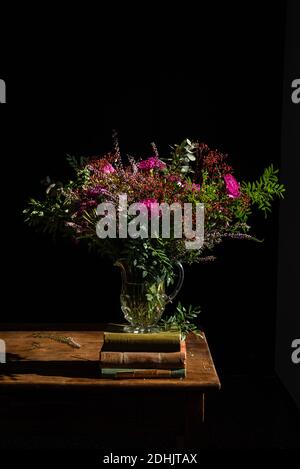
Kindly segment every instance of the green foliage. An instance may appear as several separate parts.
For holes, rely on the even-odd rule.
[[[44,201],[41,201],[31,198],[26,209],[22,210],[25,216],[25,221],[28,225],[40,230],[44,233],[47,233],[54,237],[55,237],[60,230],[62,233],[65,226],[65,221],[68,216],[70,202],[66,196],[60,184],[51,184],[46,191],[46,196]]]
[[[243,229],[242,231],[247,231],[251,228],[247,225],[246,224],[249,217],[252,213],[251,207],[249,205],[245,204],[242,198],[237,198],[239,199],[235,199],[233,206],[234,213],[239,223],[235,226],[233,226],[232,232],[237,231],[236,228],[242,225],[247,226],[247,230]]]
[[[284,186],[278,182],[278,169],[274,169],[273,165],[271,165],[265,169],[260,179],[254,182],[243,182],[241,185],[243,192],[249,196],[253,204],[263,211],[266,217],[268,212],[271,212],[271,205],[275,197],[283,198],[285,190]],[[249,213],[250,212],[244,214],[237,212],[240,217],[244,217],[244,221]]]
[[[173,284],[174,274],[174,266],[165,249],[165,244],[169,241],[159,238],[149,238],[144,240],[134,239],[136,240],[129,239],[121,255],[129,260],[136,269],[140,271],[143,279],[148,282],[157,279],[157,275],[166,280],[167,285]]]
[[[194,321],[197,318],[201,311],[200,307],[194,307],[190,304],[187,308],[179,302],[173,315],[170,316],[166,319],[161,319],[160,324],[167,330],[179,330],[183,337],[183,339],[187,336],[190,331],[198,335],[201,334],[197,331],[197,327]]]
[[[149,286],[147,295],[146,296],[148,303],[148,308],[150,313],[155,314],[156,309],[160,309],[163,310],[165,305],[164,285],[163,281],[159,282],[155,282]]]
[[[75,156],[68,154],[67,153],[66,159],[71,168],[77,173],[77,172],[80,168],[84,167],[84,165],[88,163],[88,158],[83,156],[79,157],[79,159],[78,160]]]
[[[172,147],[171,158],[166,160],[171,162],[170,167],[170,171],[179,171],[184,174],[192,173],[194,172],[190,166],[190,163],[196,161],[195,152],[196,148],[196,144],[192,142],[188,139],[185,139],[181,144],[177,144]]]
[[[201,202],[205,204],[206,205],[211,205],[211,203],[219,201],[220,197],[220,184],[219,180],[210,180],[207,171],[202,171],[201,197]]]

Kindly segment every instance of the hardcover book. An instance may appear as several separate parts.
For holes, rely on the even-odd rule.
[[[102,368],[101,371],[102,376],[107,378],[114,379],[132,379],[130,378],[142,379],[149,378],[153,379],[158,378],[164,379],[165,378],[184,378],[186,374],[186,368],[170,370],[166,369],[132,369],[128,368],[124,369],[112,368]]]
[[[142,334],[128,333],[104,332],[104,341],[102,351],[133,352],[180,352],[181,336],[180,332],[164,332]]]
[[[144,351],[137,352],[127,351],[123,352],[119,351],[100,351],[100,368],[139,368],[172,369],[185,368],[186,359],[186,345],[185,341],[181,341],[180,347],[180,351],[176,352],[142,352]]]

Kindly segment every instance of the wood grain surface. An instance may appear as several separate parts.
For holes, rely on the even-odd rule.
[[[39,387],[54,388],[65,387],[93,389],[119,388],[172,388],[203,392],[207,390],[220,388],[220,384],[204,333],[201,337],[190,334],[187,339],[187,377],[183,379],[126,379],[120,380],[101,378],[99,368],[99,352],[103,339],[103,330],[107,330],[107,326],[79,325],[58,325],[54,327],[50,325],[43,326],[39,325],[33,326],[10,325],[11,330],[6,326],[0,324],[0,338],[6,342],[7,363],[0,365],[0,388],[15,387]],[[76,343],[80,344],[81,348],[76,348],[66,343],[60,342],[69,336]],[[79,331],[80,327],[87,329]]]

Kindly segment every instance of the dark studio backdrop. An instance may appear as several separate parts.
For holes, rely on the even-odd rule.
[[[71,174],[65,159],[67,153],[77,156],[101,154],[111,149],[111,130],[117,128],[122,154],[151,155],[150,143],[154,140],[162,156],[167,153],[169,144],[177,143],[187,137],[197,138],[228,154],[238,180],[255,180],[270,163],[280,168],[281,148],[281,117],[284,62],[285,2],[275,2],[264,7],[260,3],[236,6],[229,11],[225,7],[215,16],[213,8],[200,10],[194,18],[190,11],[188,16],[193,25],[179,29],[170,22],[163,43],[152,26],[150,48],[136,50],[136,61],[129,59],[133,43],[137,49],[138,37],[133,37],[125,55],[106,38],[95,53],[85,49],[78,61],[63,48],[59,57],[49,55],[49,60],[19,56],[18,75],[6,72],[8,104],[1,116],[4,140],[10,157],[4,163],[2,197],[4,230],[2,246],[4,295],[1,322],[120,322],[122,318],[119,305],[120,275],[109,263],[88,254],[85,250],[58,240],[55,244],[47,238],[35,233],[24,225],[22,211],[29,197],[43,195],[40,180],[46,176],[64,180]],[[196,265],[185,269],[186,278],[178,299],[183,303],[202,306],[200,324],[206,332],[217,368],[221,375],[240,374],[257,377],[272,374],[274,369],[276,313],[278,216],[279,204],[275,202],[272,214],[265,220],[263,215],[252,216],[253,233],[265,242],[261,244],[238,241],[223,243],[217,250],[218,261],[209,265]],[[161,52],[159,61],[151,47]]]
[[[174,63],[169,54],[170,65],[162,68],[149,60],[149,68],[138,72],[121,67],[117,72],[104,62],[79,73],[60,62],[55,69],[39,67],[37,75],[24,73],[21,80],[8,80],[7,94],[12,106],[20,99],[24,104],[19,106],[16,115],[9,110],[11,123],[9,151],[11,155],[6,172],[8,182],[11,171],[14,175],[9,202],[10,231],[5,245],[12,260],[7,266],[6,279],[9,290],[9,300],[3,314],[4,321],[49,322],[121,321],[118,295],[120,286],[119,272],[109,264],[61,241],[56,244],[24,227],[22,212],[30,196],[41,196],[44,191],[39,182],[47,175],[54,179],[65,179],[71,174],[65,158],[67,153],[74,155],[96,155],[110,150],[112,128],[118,129],[122,154],[151,155],[151,142],[155,141],[162,156],[168,152],[169,144],[180,142],[186,137],[197,138],[229,154],[238,180],[258,178],[266,165],[280,166],[281,116],[284,26],[284,8],[274,8],[272,22],[264,10],[260,15],[252,8],[239,20],[226,17],[226,23],[217,18],[213,29],[202,27],[192,39],[194,57],[183,56]],[[276,284],[278,207],[275,203],[273,214],[265,221],[263,215],[253,216],[254,234],[265,240],[263,244],[236,241],[223,243],[219,250],[216,264],[186,268],[186,278],[179,299],[184,303],[200,304],[202,308],[201,323],[207,332],[220,369],[245,370],[253,367],[262,371],[271,370],[273,366],[276,304]]]

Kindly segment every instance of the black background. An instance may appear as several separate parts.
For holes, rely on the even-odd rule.
[[[30,196],[42,196],[40,180],[46,176],[65,180],[69,175],[65,154],[90,155],[100,154],[110,149],[112,128],[118,129],[122,153],[151,155],[150,142],[155,141],[162,155],[166,154],[169,144],[179,142],[186,137],[197,138],[229,154],[238,180],[257,179],[267,164],[280,165],[280,143],[285,9],[279,1],[271,10],[251,6],[219,9],[217,15],[213,8],[202,8],[197,14],[188,8],[166,22],[146,30],[147,46],[139,43],[139,33],[131,35],[128,27],[124,54],[120,48],[121,40],[114,43],[99,37],[92,50],[85,47],[76,61],[77,42],[68,54],[64,47],[46,58],[38,54],[19,55],[19,74],[11,72],[6,75],[8,107],[1,110],[8,155],[3,161],[5,169],[3,176],[3,259],[8,253],[8,262],[4,266],[6,284],[7,304],[2,313],[2,320],[8,322],[100,322],[121,320],[118,296],[120,284],[119,273],[110,265],[77,248],[39,236],[24,226],[22,212]],[[218,250],[218,261],[212,265],[194,266],[186,269],[186,278],[179,300],[202,306],[201,325],[205,328],[219,367],[235,371],[251,369],[273,370],[276,296],[277,234],[278,203],[267,221],[261,214],[253,217],[254,234],[266,241],[262,244],[227,242]]]
[[[73,11],[64,16],[61,12],[47,11],[48,23],[38,22],[32,35],[29,26],[16,43],[12,40],[13,32],[8,33],[6,43],[12,49],[2,50],[0,76],[7,82],[7,105],[1,107],[2,180],[2,303],[1,322],[45,322],[60,323],[122,321],[119,301],[120,273],[108,263],[60,240],[55,243],[35,233],[24,225],[22,212],[30,196],[42,196],[40,180],[48,175],[54,179],[66,180],[71,174],[65,159],[67,153],[75,155],[97,155],[110,150],[112,128],[118,129],[122,154],[151,156],[150,142],[155,141],[161,154],[165,156],[169,145],[188,137],[197,138],[229,154],[238,180],[253,180],[259,177],[265,167],[271,163],[280,168],[286,1],[272,2],[202,2],[195,7],[188,3],[161,11],[152,4],[126,7],[126,17],[120,9],[110,12],[99,10],[92,21],[83,14],[79,22],[74,20]],[[253,234],[265,240],[262,244],[246,242],[226,242],[217,249],[218,260],[212,265],[197,265],[187,268],[184,285],[178,297],[185,304],[201,305],[202,311],[199,325],[205,330],[224,391],[214,399],[208,418],[218,435],[217,447],[293,447],[299,444],[295,408],[274,377],[277,275],[278,213],[279,203],[275,202],[273,213],[266,219],[258,213],[252,218]]]
[[[300,121],[300,108],[291,101],[291,84],[296,77],[300,76],[299,48],[300,44],[300,31],[299,27],[300,5],[297,1],[289,2],[286,20],[285,65],[285,70],[282,139],[282,163],[281,174],[287,185],[288,189],[285,197],[280,206],[278,254],[278,310],[276,352],[276,370],[300,409],[300,375],[296,365],[292,362],[290,354],[291,343],[300,336],[300,318],[297,306],[298,298],[300,252],[297,248],[300,218],[299,213],[299,188],[298,175],[300,171],[300,162],[297,156],[300,152],[300,141],[299,137]]]

